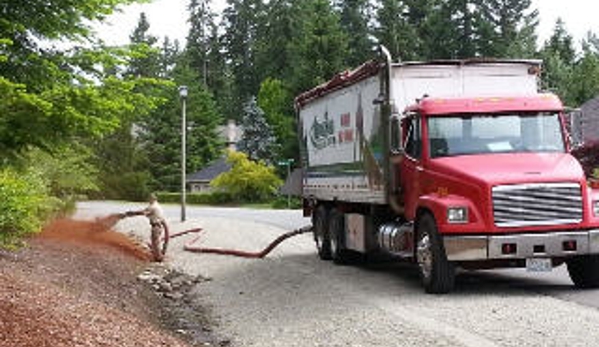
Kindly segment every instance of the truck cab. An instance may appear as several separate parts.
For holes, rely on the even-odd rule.
[[[531,270],[546,270],[565,261],[575,284],[584,287],[597,282],[596,255],[599,251],[599,192],[588,187],[582,168],[570,153],[563,118],[563,106],[556,96],[549,94],[507,97],[425,98],[406,109],[400,125],[401,131],[391,132],[402,139],[392,139],[391,143],[402,145],[392,149],[392,171],[398,188],[392,197],[403,210],[404,217],[415,224],[415,257],[425,281],[437,288],[450,285],[454,265],[471,268],[506,266],[525,266]]]

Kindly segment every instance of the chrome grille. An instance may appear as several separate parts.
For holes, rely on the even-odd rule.
[[[495,225],[499,227],[509,227],[530,226],[551,225],[577,223],[582,222],[583,207],[580,184],[575,183],[545,183],[541,184],[507,185],[493,187],[492,192]]]

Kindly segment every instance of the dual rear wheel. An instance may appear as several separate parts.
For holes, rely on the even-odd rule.
[[[345,221],[343,213],[338,208],[328,208],[324,205],[319,205],[316,209],[313,216],[314,238],[316,244],[319,257],[323,260],[332,260],[337,264],[346,264],[349,258],[349,252],[346,247],[345,238]]]

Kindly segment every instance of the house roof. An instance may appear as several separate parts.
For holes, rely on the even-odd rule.
[[[206,167],[199,171],[188,176],[187,178],[187,182],[210,182],[215,178],[222,173],[227,172],[231,169],[231,164],[227,163],[225,158],[220,158]]]

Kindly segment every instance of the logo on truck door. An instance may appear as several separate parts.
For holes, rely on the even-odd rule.
[[[333,120],[328,118],[328,112],[325,112],[324,116],[324,120],[320,121],[316,116],[310,129],[310,139],[313,147],[319,150],[323,149],[336,143],[335,133],[335,129]]]

